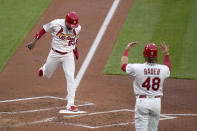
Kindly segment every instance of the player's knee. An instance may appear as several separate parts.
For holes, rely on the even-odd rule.
[[[66,77],[67,81],[71,81],[74,82],[74,76],[72,75],[66,75]]]

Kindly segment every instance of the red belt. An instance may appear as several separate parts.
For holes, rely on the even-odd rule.
[[[144,95],[139,95],[139,98],[148,98],[148,96]],[[153,98],[160,98],[160,96],[153,96]]]
[[[68,53],[69,52],[61,52],[57,50],[56,51],[53,47],[52,49],[53,51],[62,55],[64,55]]]

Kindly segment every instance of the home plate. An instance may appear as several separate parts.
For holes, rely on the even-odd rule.
[[[85,111],[78,111],[74,112],[69,110],[60,110],[59,113],[62,114],[75,114],[84,113],[88,113]]]

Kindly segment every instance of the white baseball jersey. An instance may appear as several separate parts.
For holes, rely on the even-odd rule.
[[[43,27],[46,32],[48,32],[50,31],[52,35],[52,41],[51,45],[53,49],[57,50],[57,51],[52,50],[51,49],[46,61],[46,63],[39,69],[43,71],[43,77],[50,78],[59,65],[61,64],[63,68],[67,82],[67,106],[66,106],[69,110],[70,106],[74,105],[75,94],[76,90],[76,86],[74,78],[75,70],[75,66],[73,50],[74,49],[78,39],[80,31],[81,31],[81,26],[79,25],[78,27],[71,30],[68,30],[66,26],[65,19],[56,19],[43,26]],[[67,52],[67,53],[62,55],[56,51],[62,52]]]
[[[134,76],[133,86],[134,88],[134,92],[136,96],[140,95],[155,96],[162,96],[163,94],[163,84],[165,79],[170,76],[170,72],[169,68],[165,65],[157,64],[151,64],[146,63],[142,64],[127,64],[126,69],[126,73],[130,75]]]
[[[81,30],[81,26],[80,25],[76,28],[71,30],[68,30],[65,23],[65,19],[56,19],[54,20],[49,23],[44,25],[43,27],[47,33],[48,32],[51,31],[52,37],[53,37],[52,40],[52,48],[54,48],[56,50],[63,52],[71,52],[75,47],[76,41],[78,40],[79,34]]]

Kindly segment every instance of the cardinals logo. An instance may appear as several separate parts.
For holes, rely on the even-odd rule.
[[[63,27],[61,27],[61,28],[56,35],[57,36],[62,40],[68,40],[68,44],[69,46],[74,45],[75,45],[75,41],[74,43],[75,40],[75,36],[74,38],[75,35],[69,34],[64,34],[63,31]]]
[[[69,34],[64,34],[63,31],[63,27],[61,27],[61,28],[56,35],[62,40],[66,40],[64,39],[70,40],[71,37],[75,35]]]

